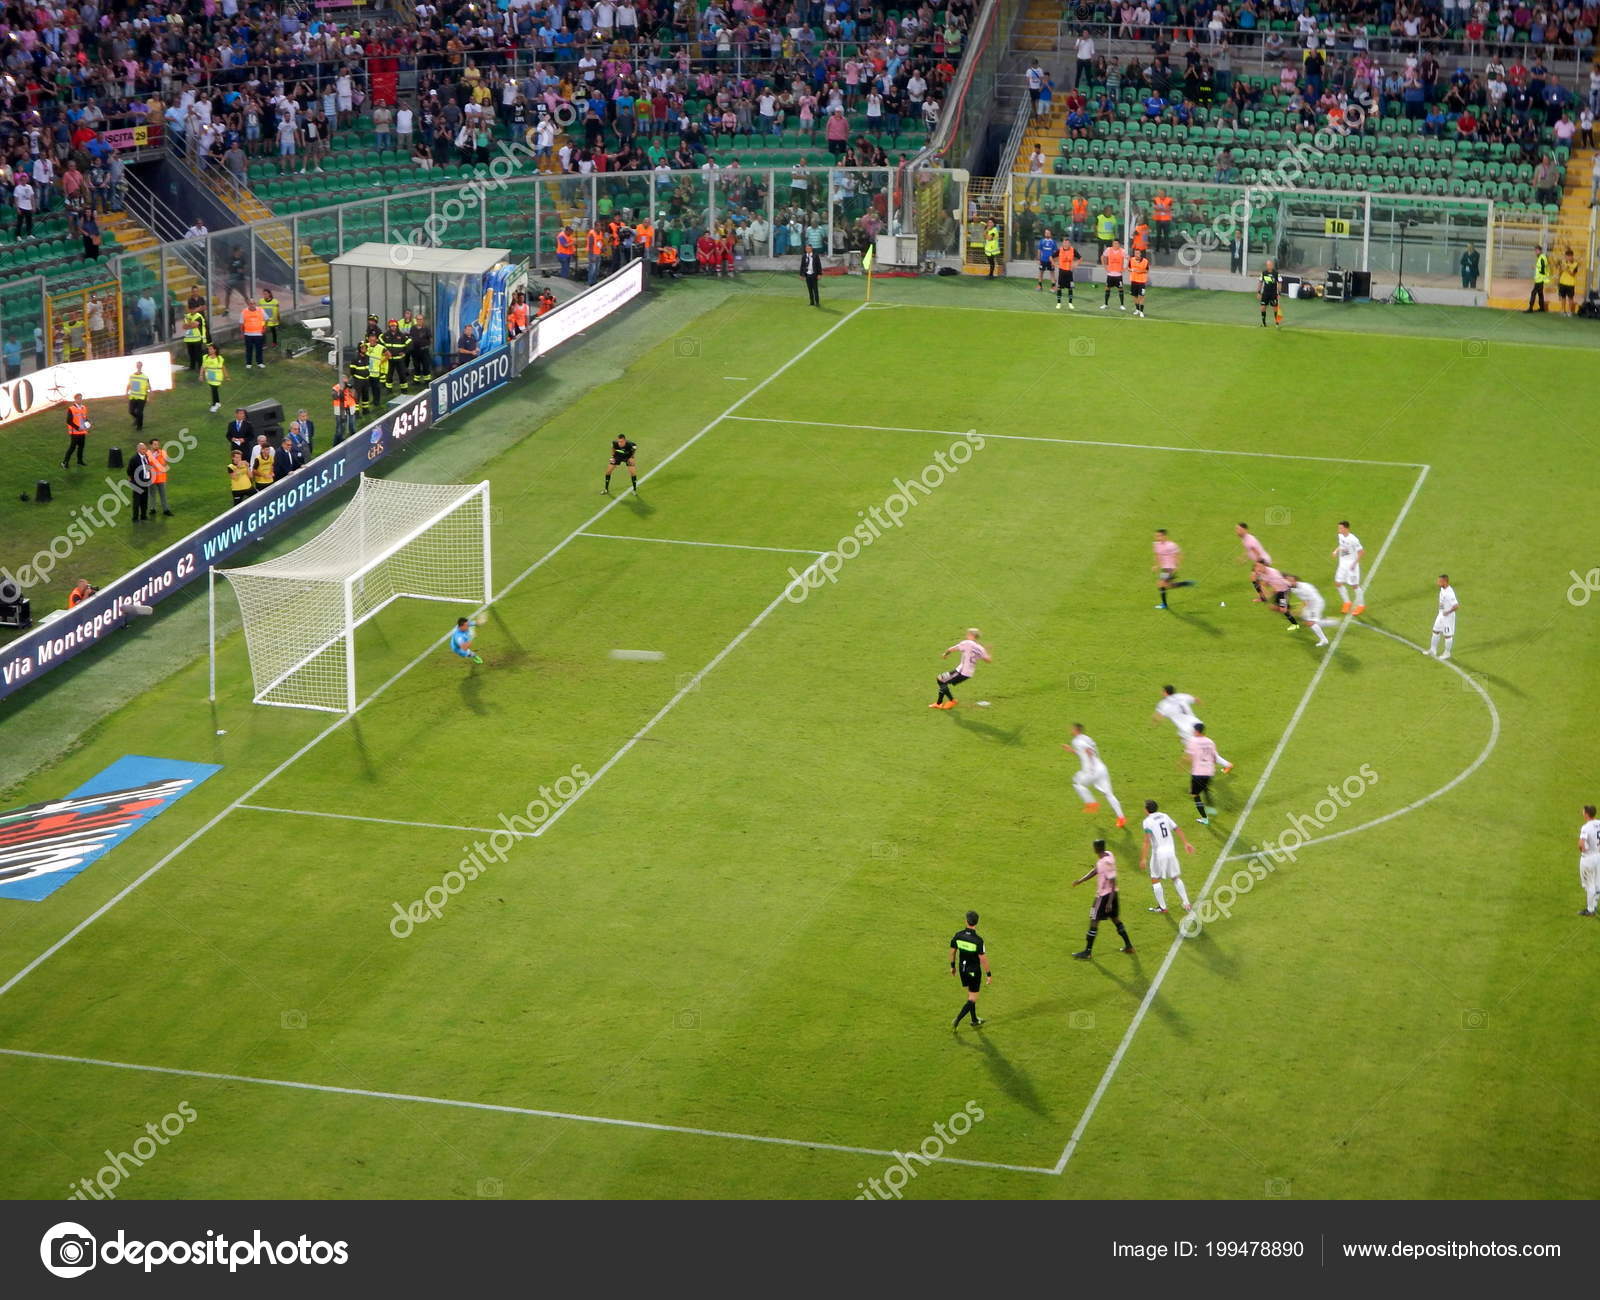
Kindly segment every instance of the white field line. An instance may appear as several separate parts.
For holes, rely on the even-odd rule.
[[[548,819],[530,833],[533,838],[539,838],[550,829],[623,758],[643,739],[689,694],[697,689],[702,680],[747,639],[788,598],[787,593],[798,583],[795,578],[720,651],[679,689],[660,710],[617,750],[570,799],[558,806]],[[819,555],[799,576],[804,579],[817,565],[823,553],[812,553]]]
[[[1368,830],[1408,814],[1445,795],[1475,774],[1488,759],[1497,745],[1501,732],[1501,719],[1494,701],[1482,685],[1452,660],[1445,661],[1445,666],[1455,671],[1483,700],[1490,716],[1490,733],[1485,745],[1470,765],[1441,787],[1401,808],[1359,825],[1304,841],[1295,852]],[[1389,638],[1422,653],[1424,648],[1417,643],[1389,630],[1355,621],[1353,625]],[[1239,853],[1225,860],[1231,862],[1253,858],[1255,853]]]
[[[490,828],[386,818],[303,809],[286,808],[249,803],[240,803],[237,810],[314,817],[407,827],[445,830],[461,832],[486,834],[503,832],[518,837],[530,837],[534,832],[515,831],[504,827]]]
[[[1344,618],[1300,699],[1194,901],[1196,908],[1205,899],[1230,855],[1328,669],[1352,620]],[[1164,958],[1054,1168],[1058,1174],[1064,1171],[1121,1065],[1183,944],[1189,941],[1179,932],[1173,939]],[[1429,472],[1423,466],[1378,553],[1368,577],[1368,588],[1375,582],[1386,555],[1408,515]]]
[[[641,536],[618,535],[590,532],[579,534],[588,538],[721,549],[807,555],[819,557],[827,553],[819,550],[800,548],[788,548]]]
[[[232,813],[345,724],[407,674],[433,655],[446,638],[441,637],[398,671],[352,711],[339,717],[113,896],[0,985],[1,997],[141,886]],[[851,310],[740,397],[641,477],[648,480],[809,354],[866,308],[864,303]],[[621,502],[618,496],[607,503],[503,587],[494,600],[502,599]]]
[[[1191,447],[992,433],[984,431],[982,438],[1076,446],[1302,461],[1423,470],[1430,468],[1420,463],[1303,455],[1198,447]],[[767,417],[729,416],[732,421],[847,429],[863,431],[911,433],[968,438],[975,430],[958,431],[942,429],[845,423],[816,420]]]
[[[169,1076],[444,1107],[557,1120],[594,1125],[834,1152],[895,1160],[900,1155],[896,1151],[826,1142],[737,1132],[526,1107],[188,1069],[150,1065],[0,1047],[0,1055]],[[1049,1168],[940,1156],[928,1162],[1023,1173],[1050,1174]]]

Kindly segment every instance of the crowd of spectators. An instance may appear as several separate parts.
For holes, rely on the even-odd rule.
[[[521,140],[535,150],[540,170],[577,172],[732,167],[758,135],[783,136],[826,151],[834,165],[873,165],[906,134],[934,123],[964,47],[975,0],[942,0],[887,12],[868,0],[645,0],[505,0],[504,4],[418,3],[414,20],[326,18],[308,6],[204,0],[130,7],[43,0],[0,13],[0,201],[15,238],[29,238],[41,217],[65,209],[72,234],[99,237],[93,214],[116,208],[124,165],[103,135],[108,129],[161,123],[176,147],[227,170],[241,185],[262,174],[323,172],[337,135],[359,124],[423,170],[486,159],[501,140]],[[852,129],[851,114],[864,115],[867,130]]]
[[[1131,115],[1145,121],[1188,127],[1204,109],[1206,124],[1238,128],[1249,123],[1270,92],[1293,126],[1312,131],[1328,125],[1375,131],[1386,118],[1411,118],[1419,134],[1504,146],[1543,170],[1534,183],[1548,203],[1559,181],[1549,147],[1592,142],[1595,114],[1600,108],[1600,69],[1579,92],[1553,75],[1540,53],[1505,55],[1493,47],[1478,58],[1452,62],[1424,43],[1379,53],[1366,42],[1344,47],[1318,34],[1313,23],[1287,48],[1276,32],[1278,52],[1258,51],[1248,66],[1266,69],[1268,86],[1238,74],[1232,33],[1212,42],[1204,31],[1194,34],[1176,50],[1168,32],[1148,31],[1149,40],[1126,58],[1105,54],[1086,28],[1076,36],[1073,84],[1063,97],[1067,138],[1090,139],[1111,120]],[[1233,180],[1231,160],[1223,159],[1215,180]],[[1040,111],[1053,99],[1047,86]]]

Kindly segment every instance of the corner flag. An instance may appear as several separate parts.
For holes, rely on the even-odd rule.
[[[871,299],[872,277],[872,271],[875,260],[875,254],[873,245],[869,243],[862,256],[862,267],[866,277],[866,299],[869,303]]]

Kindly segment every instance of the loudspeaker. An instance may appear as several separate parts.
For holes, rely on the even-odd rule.
[[[123,468],[124,462],[122,450],[119,446],[111,446],[108,450],[108,458],[107,465],[108,469],[118,469]]]
[[[22,597],[14,601],[0,600],[0,626],[19,628],[26,628],[32,625],[31,604],[28,598]]]
[[[37,480],[33,501],[40,503],[49,503],[52,499],[52,493],[49,481],[45,480]]]
[[[1349,274],[1349,296],[1353,299],[1371,299],[1372,277],[1370,271],[1351,270]]]
[[[283,409],[281,403],[272,401],[264,401],[246,408],[246,415],[254,427],[257,434],[266,434],[271,444],[275,446],[281,441],[284,426]]]

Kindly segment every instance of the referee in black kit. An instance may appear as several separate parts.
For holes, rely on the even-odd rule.
[[[955,934],[950,942],[950,969],[952,974],[958,976],[966,991],[966,1000],[952,1023],[952,1029],[958,1029],[963,1018],[970,1013],[975,1027],[981,1027],[985,1022],[977,1015],[976,1004],[984,980],[992,981],[992,974],[982,938],[975,928],[979,920],[979,913],[970,910],[965,914],[966,926]]]

